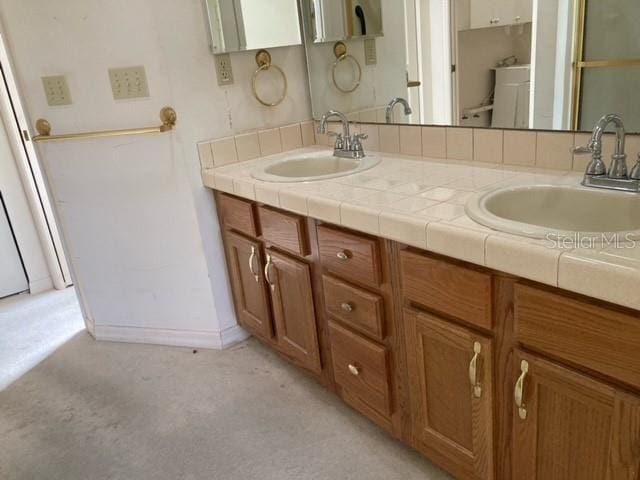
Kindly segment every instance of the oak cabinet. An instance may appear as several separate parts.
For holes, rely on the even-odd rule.
[[[310,219],[226,195],[217,194],[229,273],[239,323],[295,364],[303,368],[357,410],[461,480],[640,480],[640,368],[638,312],[615,306],[377,238],[314,221]]]
[[[277,342],[284,352],[298,361],[300,365],[318,374],[321,370],[320,356],[310,272],[310,268],[306,263],[270,249],[267,252],[267,262],[265,268],[265,277],[271,293]]]
[[[513,478],[521,480],[638,480],[640,473],[640,398],[623,392],[618,389],[532,355],[517,351],[514,360],[518,377],[515,381],[514,398],[517,403],[514,409],[513,422]]]
[[[461,478],[468,478],[488,480],[494,478],[493,443],[493,394],[492,341],[469,330],[428,314],[405,308],[404,315],[406,325],[407,357],[414,441],[417,448]]]
[[[262,338],[269,339],[272,334],[272,326],[270,306],[262,269],[263,262],[260,242],[249,239],[231,231],[224,232],[227,254],[229,275],[231,283],[237,317],[240,324],[252,333]]]

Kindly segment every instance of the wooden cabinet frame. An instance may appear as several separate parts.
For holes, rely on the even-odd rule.
[[[571,350],[562,351],[562,340],[548,342],[549,332],[536,333],[541,327],[569,321],[567,311],[586,311],[613,324],[614,320],[633,326],[640,313],[466,263],[330,225],[319,229],[328,237],[322,260],[318,233],[320,222],[233,198],[222,202],[224,217],[232,220],[226,226],[220,216],[237,315],[241,323],[259,335],[259,339],[314,376],[317,380],[397,438],[414,447],[461,480],[548,480],[578,480],[571,476],[581,475],[590,480],[602,474],[606,480],[640,480],[640,388],[636,388],[637,367],[625,368],[620,352],[635,360],[636,354],[626,342],[619,350],[615,363],[601,355],[597,361],[576,349],[583,343],[594,351],[603,352],[605,332],[570,339]],[[373,379],[389,378],[389,397],[378,401],[376,410],[356,395],[368,392],[346,377],[341,382],[347,389],[336,384],[333,365],[343,366],[349,342],[362,344],[360,352],[371,352],[371,362],[363,357],[369,369],[385,357],[387,372]],[[324,306],[323,277],[335,279],[350,288],[370,305],[367,315],[375,315],[364,330]],[[263,280],[267,252],[292,283],[300,280],[295,296],[305,306],[291,303],[285,292],[255,289],[247,255],[254,247],[258,278]],[[577,441],[591,443],[594,458],[583,458],[584,465],[573,463],[552,448],[571,448]],[[473,359],[477,342],[482,356],[476,369],[483,395],[475,398],[469,379],[465,385],[465,365]],[[524,298],[523,292],[535,299],[527,304],[566,302],[563,308],[531,308],[521,311],[520,323],[516,326],[514,298]],[[334,260],[343,234],[354,253],[356,271],[345,270]],[[523,377],[523,399],[528,417],[524,420],[515,404],[514,386],[522,374],[521,361],[526,360],[531,372]],[[306,318],[307,334],[287,336],[285,309],[289,314]],[[341,357],[332,362],[329,322],[341,329]],[[447,414],[432,418],[456,400],[465,407],[463,421]],[[238,294],[245,288],[264,298],[265,309]],[[269,214],[269,238],[261,237],[260,211]],[[413,256],[409,261],[412,278],[407,280],[402,269],[406,249]],[[580,433],[567,431],[570,415],[579,415]],[[582,404],[593,405],[594,423]],[[459,293],[473,287],[473,296],[465,299]],[[430,270],[421,278],[417,263]],[[329,298],[345,301],[335,290]],[[447,384],[448,364],[454,384]],[[286,232],[279,236],[278,224],[285,225]],[[589,325],[586,316],[575,324]],[[263,328],[267,317],[271,330]],[[619,333],[607,339],[615,343]],[[563,335],[571,335],[564,325]]]

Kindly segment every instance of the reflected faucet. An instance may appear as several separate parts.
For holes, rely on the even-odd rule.
[[[361,141],[367,139],[369,135],[363,134],[358,134],[350,135],[350,130],[349,121],[344,113],[335,110],[330,110],[322,116],[318,130],[319,133],[337,137],[334,148],[334,156],[344,158],[350,158],[359,159],[366,156]],[[341,134],[333,132],[327,131],[327,122],[331,117],[336,117],[340,119],[343,131]]]
[[[624,124],[620,116],[615,114],[608,114],[601,117],[594,128],[590,142],[587,146],[573,148],[574,154],[592,154],[592,159],[586,169],[582,185],[590,187],[627,191],[640,192],[640,158],[628,176],[625,148],[625,129]],[[612,157],[611,164],[608,170],[602,158],[602,137],[608,124],[614,124],[616,137],[615,149]]]
[[[397,97],[392,99],[386,108],[386,123],[388,124],[393,123],[392,118],[393,110],[397,104],[402,104],[404,107],[404,114],[408,116],[413,113],[411,107],[406,99],[399,97]]]

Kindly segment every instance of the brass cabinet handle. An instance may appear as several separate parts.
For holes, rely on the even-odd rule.
[[[341,304],[341,309],[346,312],[349,313],[351,313],[354,309],[353,305],[347,302],[345,302]]]
[[[523,420],[525,420],[527,416],[527,411],[526,407],[524,403],[524,388],[525,378],[527,374],[529,369],[529,365],[526,360],[522,360],[520,368],[521,374],[518,379],[515,386],[514,395],[515,402],[518,409],[519,417]]]
[[[350,364],[349,363],[348,368],[350,372],[353,376],[358,376],[360,373],[360,369],[356,365]]]
[[[254,277],[255,281],[259,284],[259,276],[254,269],[254,264],[256,257],[256,247],[252,245],[251,250],[251,254],[249,258],[249,267],[250,271]]]
[[[341,260],[341,261],[345,261],[349,260],[349,256],[347,252],[345,251],[341,251],[336,254],[337,258]]]
[[[275,285],[271,280],[269,273],[270,272],[270,268],[273,264],[271,255],[267,254],[267,260],[266,264],[264,268],[265,279],[267,283],[270,287],[273,292],[275,289]]]
[[[480,398],[482,394],[482,388],[478,380],[478,362],[482,348],[481,344],[478,342],[474,342],[474,354],[471,361],[469,365],[469,377],[470,383],[473,389],[473,394],[476,398]]]

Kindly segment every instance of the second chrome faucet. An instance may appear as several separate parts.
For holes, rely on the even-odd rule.
[[[589,187],[636,192],[640,192],[640,154],[638,161],[629,174],[627,168],[625,148],[625,129],[621,117],[615,114],[608,114],[601,117],[594,128],[590,142],[587,146],[578,147],[573,150],[575,154],[592,154],[592,160],[587,166],[582,184]],[[615,125],[616,142],[609,169],[608,170],[602,158],[602,137],[609,124]]]

